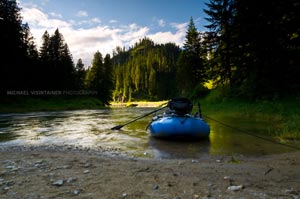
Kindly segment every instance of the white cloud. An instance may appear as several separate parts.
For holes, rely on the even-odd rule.
[[[110,23],[117,23],[118,21],[113,19],[108,22]]]
[[[84,20],[78,21],[73,20],[70,22],[74,25],[79,26],[86,25],[90,26],[94,26],[101,23],[101,20],[98,18],[93,18],[91,19]]]
[[[165,32],[159,32],[152,34],[149,35],[149,39],[150,38],[156,42],[159,43],[166,43],[170,42],[175,43],[180,46],[182,46],[186,35],[186,27],[188,23],[179,23],[181,24],[176,23],[172,23],[171,26],[176,29],[176,31],[175,33],[169,32],[171,31]]]
[[[77,12],[76,16],[81,17],[87,17],[88,15],[88,13],[86,11],[82,10],[81,10]]]
[[[174,23],[170,26],[175,29],[175,34],[170,31],[164,32],[151,33],[149,28],[145,26],[140,26],[135,23],[113,27],[108,25],[102,25],[100,19],[96,18],[79,21],[72,20],[66,21],[62,20],[58,14],[54,15],[47,15],[39,9],[34,7],[30,7],[22,6],[21,14],[23,17],[23,22],[27,22],[29,25],[32,33],[36,39],[39,48],[41,45],[41,40],[42,36],[47,29],[50,35],[54,33],[55,29],[59,29],[68,45],[73,57],[75,64],[80,57],[87,68],[90,65],[93,58],[94,53],[99,50],[104,55],[108,53],[111,54],[113,50],[118,46],[125,47],[127,48],[135,44],[140,39],[147,36],[152,39],[156,43],[162,43],[173,42],[179,45],[182,45],[185,35],[187,23],[178,24]],[[80,24],[91,25],[84,28],[78,28]],[[108,24],[118,22],[114,20],[111,20]],[[161,21],[162,24],[166,22]]]
[[[101,20],[98,18],[93,18],[90,20],[94,23],[101,23]]]
[[[159,19],[161,20],[158,20],[158,25],[161,27],[165,27],[166,24],[164,20],[163,19]]]
[[[50,14],[49,12],[50,16],[59,18],[63,18],[62,15],[54,12],[51,12]]]
[[[188,22],[184,23],[171,23],[171,26],[179,31],[186,31],[186,30],[188,23]]]
[[[30,28],[37,28],[50,29],[54,27],[70,27],[71,25],[71,24],[65,21],[58,19],[54,19],[56,18],[51,19],[48,15],[44,13],[40,10],[36,8],[29,8],[23,7],[23,9],[21,10],[24,21],[26,21],[30,26]]]

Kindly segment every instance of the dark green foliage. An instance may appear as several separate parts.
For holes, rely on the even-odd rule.
[[[180,51],[179,47],[171,43],[159,45],[150,40],[151,39],[144,38],[134,45],[135,46],[127,51],[118,48],[114,54],[113,60],[115,85],[115,89],[113,95],[113,99],[117,101],[129,101],[133,99],[137,100],[146,99],[168,99],[176,94],[176,85],[175,81],[176,69],[176,62]]]
[[[36,61],[37,57],[37,51],[34,44],[29,28],[27,24],[22,24],[22,18],[20,15],[20,9],[17,4],[15,0],[0,0],[0,25],[1,29],[0,34],[0,44],[1,42],[0,50],[1,52],[0,57],[1,61],[0,70],[0,85],[1,83],[0,95],[6,95],[7,91],[12,90],[16,90],[27,89],[31,87],[33,83],[34,74],[31,72],[34,71],[36,66],[34,62]]]
[[[194,88],[204,84],[207,79],[207,74],[205,66],[204,61],[202,46],[201,39],[201,35],[197,30],[194,23],[192,17],[189,24],[185,41],[182,51],[177,62],[177,78],[179,93],[184,96],[194,95]]]
[[[265,98],[275,98],[287,95],[300,93],[300,17],[299,13],[300,7],[298,0],[276,1],[267,0],[263,2],[256,0],[251,1],[241,0],[209,0],[206,11],[210,32],[198,33],[192,18],[191,19],[186,34],[186,38],[182,49],[171,43],[158,45],[146,38],[142,39],[129,49],[117,47],[113,53],[112,59],[108,54],[103,58],[100,52],[96,53],[91,67],[87,72],[80,58],[75,66],[69,49],[58,29],[51,36],[46,30],[42,38],[42,46],[38,53],[28,25],[23,23],[19,8],[15,0],[0,0],[0,34],[1,50],[0,57],[1,61],[0,70],[0,96],[6,96],[8,91],[55,90],[80,90],[97,91],[97,97],[107,105],[111,99],[118,101],[170,99],[178,94],[193,98],[201,97],[207,93],[204,83],[209,79],[214,81],[217,86],[221,86],[232,95],[250,99]]]
[[[82,59],[78,59],[75,69],[75,81],[76,79],[75,84],[76,82],[75,88],[79,90],[81,90],[85,88],[84,86],[84,82],[86,74],[86,69],[85,71],[84,65],[82,61]]]
[[[18,98],[12,95],[31,95],[35,97],[43,97],[49,99],[51,94],[63,95],[71,98],[82,94],[79,90],[90,89],[99,93],[97,96],[103,103],[107,104],[111,100],[113,84],[112,81],[112,65],[110,57],[107,55],[104,60],[99,52],[95,57],[92,69],[88,73],[86,78],[86,71],[80,58],[75,68],[70,50],[64,40],[63,36],[57,29],[51,37],[46,30],[42,38],[42,44],[39,54],[37,50],[28,25],[22,23],[22,19],[20,15],[20,9],[17,5],[16,1],[0,0],[0,21],[1,29],[0,33],[1,49],[1,59],[2,63],[0,67],[0,72],[1,96],[5,96],[5,98]],[[83,84],[87,78],[87,87]]]
[[[113,84],[112,72],[113,68],[112,62],[111,58],[109,54],[107,54],[104,59],[103,67],[103,71],[104,73],[102,87],[100,99],[104,104],[108,105],[111,100],[112,100]]]
[[[40,69],[44,77],[43,89],[56,90],[62,90],[75,89],[76,82],[75,75],[75,69],[73,61],[68,46],[64,41],[63,35],[57,29],[54,34],[50,37],[47,31],[43,34],[43,42],[42,46],[40,50],[40,64],[41,62]]]
[[[101,89],[101,87],[100,87],[103,80],[104,73],[103,72],[103,66],[102,68],[103,63],[103,59],[102,55],[98,50],[94,55],[91,68],[87,71],[87,73],[85,81],[85,85],[88,90],[93,90],[99,92]]]
[[[300,83],[299,79],[300,71],[300,37],[299,33],[300,29],[300,17],[297,13],[300,8],[300,4],[297,0],[281,1],[276,1],[266,0],[263,4],[257,0],[252,1],[240,0],[212,0],[207,4],[208,8],[205,12],[209,15],[208,21],[211,23],[207,27],[213,31],[212,38],[207,38],[207,43],[210,43],[212,58],[209,62],[214,79],[225,85],[229,85],[232,94],[249,98],[270,98],[283,96],[292,92],[298,94],[300,89]]]
[[[300,87],[299,78],[300,58],[295,56],[300,53],[300,40],[299,36],[300,24],[300,18],[297,12],[300,8],[299,1],[269,1],[257,8],[256,4],[259,1],[244,2],[246,1],[236,1],[237,8],[236,23],[236,27],[241,27],[237,32],[237,43],[241,46],[241,50],[236,52],[238,57],[245,57],[245,60],[237,60],[237,71],[239,76],[236,77],[236,83],[241,83],[242,88],[248,88],[249,92],[254,94],[254,97],[260,96],[269,97],[284,95],[290,92],[299,92]],[[238,78],[244,73],[246,73],[242,81]],[[240,88],[238,92],[243,92]]]
[[[107,54],[103,60],[102,54],[98,51],[97,51],[94,56],[91,68],[87,71],[85,82],[86,89],[88,90],[97,92],[97,96],[104,104],[108,105],[111,100],[113,86],[112,77],[112,64],[111,60],[110,55]]]
[[[234,0],[210,0],[210,2],[205,4],[210,8],[203,11],[210,17],[206,18],[210,23],[210,25],[205,26],[210,29],[214,34],[210,33],[206,39],[209,39],[211,49],[210,49],[213,54],[213,58],[210,62],[211,72],[212,72],[211,76],[217,83],[222,85],[227,84],[231,85],[232,77],[232,69],[233,65],[232,60],[232,50],[233,46],[232,42],[233,34],[232,26],[233,22],[233,16],[235,12],[234,5]],[[210,37],[214,37],[213,39]]]

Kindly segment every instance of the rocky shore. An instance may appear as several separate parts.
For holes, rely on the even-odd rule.
[[[300,152],[260,157],[256,158],[251,157],[212,156],[201,159],[183,159],[163,160],[134,158],[121,155],[115,150],[106,150],[92,151],[88,149],[66,147],[61,148],[49,147],[8,147],[0,148],[0,199],[27,199],[56,198],[117,199],[149,199],[203,199],[226,198],[235,199],[246,198],[265,199],[272,198],[293,199],[300,198]]]

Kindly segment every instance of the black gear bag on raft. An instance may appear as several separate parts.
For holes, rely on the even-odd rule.
[[[190,114],[192,110],[193,106],[192,102],[189,99],[181,97],[177,97],[179,98],[174,98],[169,101],[167,106],[169,107],[170,111],[175,112],[175,114],[181,115]]]

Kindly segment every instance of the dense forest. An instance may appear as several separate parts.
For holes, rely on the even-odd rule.
[[[64,39],[58,28],[51,36],[46,29],[42,37],[42,45],[38,51],[33,39],[28,24],[23,24],[19,8],[16,1],[6,0],[0,0],[0,20],[1,32],[0,30],[1,50],[0,57],[1,61],[0,72],[0,80],[1,88],[0,93],[1,97],[28,96],[36,97],[59,96],[66,96],[71,97],[77,96],[90,95],[99,98],[104,104],[108,104],[111,99],[111,93],[113,88],[112,69],[112,64],[110,55],[106,55],[104,58],[100,52],[95,53],[92,64],[89,68],[85,68],[81,59],[78,59],[77,64],[75,65],[71,54],[67,44]]]
[[[177,90],[175,78],[176,76],[176,63],[180,52],[180,48],[174,44],[171,43],[158,45],[149,39],[144,38],[134,45],[134,47],[126,51],[121,48],[117,48],[114,53],[113,60],[114,69],[115,89],[113,95],[113,99],[117,101],[125,101],[135,99],[168,99],[175,95]]]
[[[23,91],[23,95],[44,96],[48,94],[53,95],[91,95],[96,97],[106,104],[112,100],[119,101],[144,100],[161,100],[181,95],[193,98],[199,98],[209,91],[206,87],[209,82],[215,88],[222,88],[224,95],[248,99],[269,98],[275,98],[292,94],[299,95],[300,87],[300,16],[298,12],[300,8],[300,4],[298,0],[276,1],[266,0],[263,4],[256,0],[251,1],[239,0],[211,0],[207,2],[205,10],[207,23],[207,31],[203,32],[198,31],[192,17],[187,28],[184,44],[181,48],[173,43],[157,44],[148,38],[144,38],[129,48],[116,47],[112,55],[107,54],[104,58],[100,52],[95,52],[91,66],[85,67],[80,58],[75,65],[67,44],[58,28],[51,36],[46,29],[42,39],[42,46],[38,50],[28,25],[23,23],[20,9],[14,0],[0,0],[0,32],[1,50],[0,57],[1,61],[0,70],[1,97],[6,97]]]

